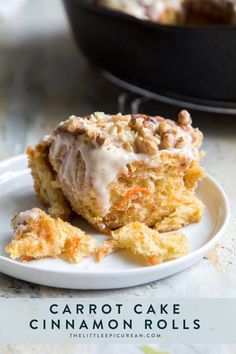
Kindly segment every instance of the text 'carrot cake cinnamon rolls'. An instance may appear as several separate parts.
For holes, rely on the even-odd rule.
[[[203,206],[194,193],[199,181],[204,177],[204,171],[199,163],[203,153],[199,150],[202,142],[203,135],[197,128],[193,129],[190,114],[186,111],[181,111],[176,122],[158,116],[136,115],[110,115],[99,112],[83,117],[71,116],[66,122],[61,122],[52,134],[33,148],[28,148],[29,162],[34,180],[36,191],[43,202],[47,204],[55,217],[57,209],[61,217],[69,215],[68,211],[69,207],[77,213],[81,215],[97,228],[103,231],[115,229],[135,221],[141,222],[156,229],[161,232],[176,230],[191,223],[198,222],[201,218]],[[40,152],[44,150],[44,168],[38,163]],[[44,144],[47,148],[43,149]]]

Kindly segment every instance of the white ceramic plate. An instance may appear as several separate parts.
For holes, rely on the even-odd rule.
[[[222,189],[212,177],[205,178],[197,190],[197,194],[206,206],[205,212],[201,222],[182,229],[190,241],[190,254],[178,259],[154,266],[144,266],[139,258],[132,256],[125,251],[120,251],[109,256],[100,263],[96,263],[93,257],[86,258],[81,264],[72,265],[58,259],[45,259],[26,263],[11,260],[4,252],[4,248],[11,238],[12,234],[10,226],[10,220],[15,213],[37,206],[41,206],[34,193],[30,172],[27,168],[26,156],[22,155],[12,159],[6,160],[0,163],[0,213],[1,217],[0,228],[0,272],[30,282],[55,287],[77,289],[110,289],[134,286],[157,280],[174,274],[190,266],[198,261],[211,250],[214,245],[218,242],[224,231],[229,217],[229,207],[226,196]],[[94,236],[101,243],[106,237],[97,233],[83,220],[78,217],[74,220],[74,224],[79,224],[81,228]]]

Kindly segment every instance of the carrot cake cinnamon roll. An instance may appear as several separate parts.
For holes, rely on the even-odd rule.
[[[37,156],[34,152],[38,147],[28,149],[30,165],[35,183],[36,191],[43,202],[43,194],[48,196],[49,212],[53,210],[53,217],[57,209],[62,216],[64,207],[66,218],[68,214],[68,206],[78,214],[83,216],[90,223],[104,232],[121,227],[131,222],[138,221],[155,228],[161,232],[175,230],[201,219],[203,208],[201,201],[195,196],[195,190],[199,182],[204,176],[204,170],[199,164],[203,153],[199,150],[204,136],[197,128],[193,128],[190,114],[186,111],[180,111],[177,122],[157,116],[149,116],[141,114],[133,115],[110,115],[100,112],[83,117],[72,116],[64,122],[60,123],[47,141],[48,149],[47,159],[48,163],[43,170],[38,165]],[[57,195],[52,196],[53,192],[48,179],[49,169],[53,178],[53,183],[56,187]]]

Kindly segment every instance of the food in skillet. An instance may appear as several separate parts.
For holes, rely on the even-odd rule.
[[[156,23],[167,24],[175,24],[180,23],[184,20],[183,18],[184,14],[183,9],[183,0],[89,0],[89,1],[102,6],[129,14],[143,20],[148,20]]]
[[[185,14],[185,18],[184,22],[190,25],[236,25],[236,0],[185,0],[184,8]]]
[[[203,204],[194,194],[199,181],[204,177],[204,170],[199,164],[203,154],[200,150],[203,135],[197,128],[193,128],[190,114],[186,111],[180,111],[177,122],[157,116],[138,115],[110,115],[99,112],[83,117],[72,116],[66,121],[60,123],[51,135],[34,147],[28,149],[29,164],[31,168],[36,192],[44,204],[49,207],[49,212],[53,216],[68,219],[71,210],[82,216],[91,224],[102,232],[109,233],[111,229],[116,229],[132,222],[140,222],[161,232],[174,231],[186,225],[200,221],[203,210]],[[41,161],[44,161],[43,168]]]
[[[229,25],[236,24],[236,0],[89,0],[89,1],[102,6],[129,14],[138,18],[156,23],[174,25],[208,25],[217,24],[222,25],[224,24]]]

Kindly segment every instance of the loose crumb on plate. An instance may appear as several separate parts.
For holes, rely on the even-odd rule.
[[[112,232],[112,239],[105,242],[98,250],[97,254],[97,258],[100,262],[104,257],[120,248],[121,249],[126,249],[130,251],[134,254],[143,257],[149,265],[154,265],[186,255],[189,251],[188,241],[185,235],[179,232],[166,233],[164,234],[148,227],[144,224],[137,222],[133,222]]]
[[[5,249],[12,259],[21,259],[24,261],[28,261],[48,257],[57,258],[61,258],[71,263],[76,263],[82,261],[83,258],[94,253],[96,249],[96,241],[90,236],[85,234],[83,231],[60,219],[53,219],[42,210],[37,208],[32,209],[18,214],[12,219],[12,227],[14,232],[13,239]]]

